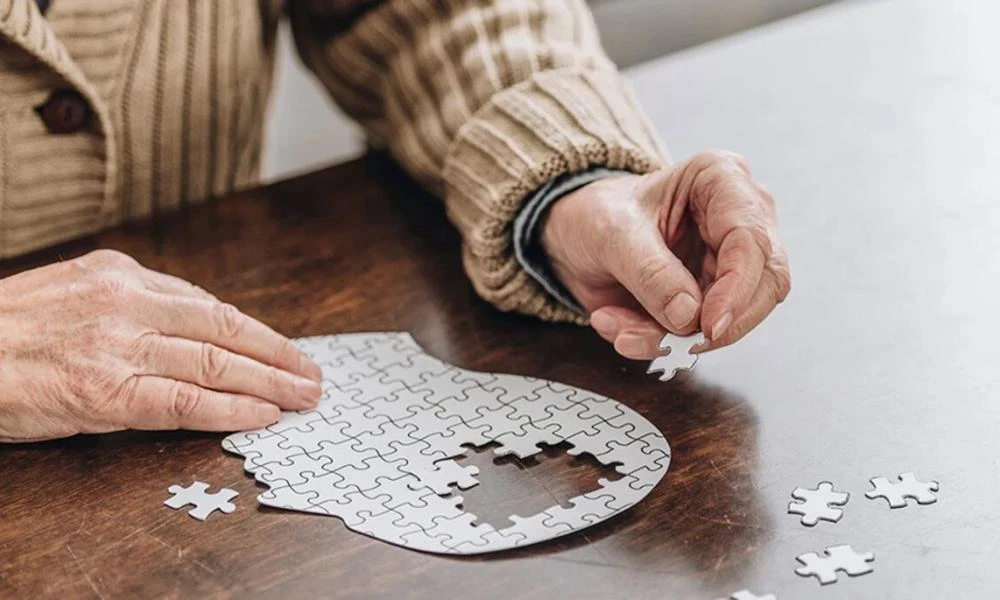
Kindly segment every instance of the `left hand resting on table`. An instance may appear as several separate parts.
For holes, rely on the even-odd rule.
[[[787,256],[777,237],[774,201],[769,193],[753,180],[743,158],[730,152],[706,152],[683,163],[642,176],[630,175],[599,180],[565,196],[552,206],[542,233],[542,242],[555,274],[590,314],[592,327],[624,357],[649,360],[659,353],[657,346],[665,331],[683,335],[702,329],[708,341],[700,350],[722,347],[738,340],[760,323],[790,292],[790,274]]]

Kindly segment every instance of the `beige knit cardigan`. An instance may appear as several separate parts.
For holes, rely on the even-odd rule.
[[[0,257],[8,257],[91,233],[125,220],[146,217],[154,206],[169,208],[254,185],[258,172],[264,116],[271,84],[276,30],[280,17],[289,16],[301,56],[339,105],[365,128],[372,144],[388,148],[410,174],[446,201],[449,217],[462,234],[464,265],[478,293],[498,307],[558,320],[571,317],[520,268],[512,253],[511,222],[527,196],[553,177],[597,165],[643,173],[659,165],[663,153],[629,89],[601,48],[592,18],[583,0],[53,0],[44,17],[33,0],[0,0]],[[36,111],[54,91],[70,89],[79,92],[93,111],[87,127],[74,134],[50,134]]]

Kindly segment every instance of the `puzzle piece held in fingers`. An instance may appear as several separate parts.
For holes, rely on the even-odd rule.
[[[665,382],[673,378],[679,370],[692,370],[698,360],[698,355],[690,351],[696,346],[705,342],[704,333],[699,332],[689,336],[678,336],[668,332],[659,343],[659,349],[666,353],[652,360],[647,370],[647,374],[661,373],[659,380]]]

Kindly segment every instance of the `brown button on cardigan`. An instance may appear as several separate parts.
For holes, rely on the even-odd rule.
[[[93,232],[126,219],[141,218],[155,205],[167,208],[253,185],[257,179],[263,120],[271,84],[276,27],[287,10],[301,56],[343,109],[365,127],[372,144],[388,148],[411,174],[445,200],[450,218],[463,235],[464,265],[478,293],[499,307],[553,319],[573,318],[520,269],[512,253],[511,223],[528,194],[556,176],[597,166],[645,173],[660,164],[661,148],[623,80],[603,52],[584,0],[139,0],[57,0],[43,17],[34,0],[0,0],[0,256],[7,257]],[[72,90],[73,104],[45,107],[60,90]]]

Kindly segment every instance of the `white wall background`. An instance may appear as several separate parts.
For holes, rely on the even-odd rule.
[[[624,67],[764,23],[826,3],[832,0],[590,0],[607,51],[617,63]],[[266,128],[266,139],[262,169],[264,179],[270,181],[347,160],[361,154],[364,148],[363,133],[341,113],[299,61],[288,28],[284,25],[279,40],[277,68],[269,118]]]

